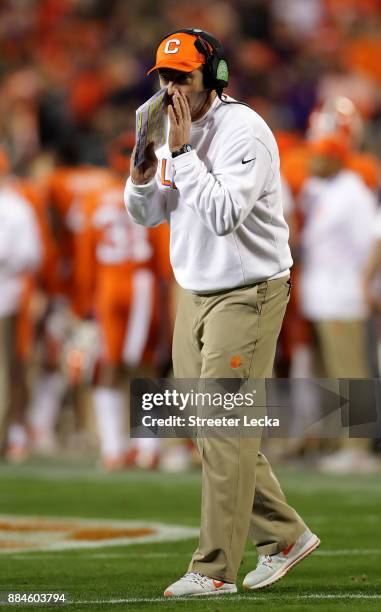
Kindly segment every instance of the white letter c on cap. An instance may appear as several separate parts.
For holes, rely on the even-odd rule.
[[[165,46],[164,51],[165,54],[174,54],[178,52],[181,41],[178,39],[171,39],[169,40],[168,40]],[[171,47],[172,44],[172,49]],[[173,47],[174,44],[174,49]]]

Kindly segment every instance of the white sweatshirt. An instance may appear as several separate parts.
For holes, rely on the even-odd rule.
[[[364,265],[370,248],[376,209],[376,198],[355,173],[348,171],[342,171],[334,177],[329,179],[310,178],[306,183],[301,195],[306,221],[302,236],[303,262],[301,285],[301,304],[304,315],[311,320],[334,320],[363,319],[367,314],[362,287],[362,277]]]
[[[125,191],[125,201],[128,212],[137,223],[148,226],[155,226],[167,220],[170,225],[170,257],[176,279],[183,288],[200,294],[238,287],[288,274],[292,262],[288,241],[288,227],[283,216],[278,149],[272,133],[262,118],[250,108],[236,104],[223,104],[217,97],[208,112],[191,126],[190,142],[194,150],[172,159],[167,143],[155,152],[159,162],[156,177],[148,184],[137,186],[128,179]]]
[[[36,219],[30,204],[9,186],[3,186],[0,190],[0,318],[17,312],[23,287],[22,274],[36,269],[41,262],[42,248]]]

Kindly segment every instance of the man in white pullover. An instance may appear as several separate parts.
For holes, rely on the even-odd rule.
[[[278,152],[274,137],[266,124],[253,110],[221,94],[227,83],[227,67],[221,45],[210,35],[200,30],[180,30],[166,36],[158,47],[154,70],[158,70],[161,86],[167,88],[169,131],[166,145],[155,151],[152,144],[147,147],[147,160],[136,167],[132,164],[125,192],[125,201],[129,214],[138,223],[151,227],[168,220],[171,237],[170,256],[176,278],[183,290],[178,309],[173,342],[174,373],[177,378],[271,378],[276,343],[290,292],[289,268],[292,263],[288,242],[288,229],[283,217]],[[202,522],[199,543],[186,574],[166,589],[165,596],[192,596],[236,593],[236,577],[248,533],[259,550],[258,566],[244,578],[243,587],[254,590],[271,584],[286,574],[289,569],[321,543],[287,502],[266,459],[259,451],[260,438],[220,438],[198,439],[203,466]]]
[[[0,362],[6,378],[6,388],[7,401],[3,402],[2,391],[0,395],[0,421],[5,417],[6,433],[5,455],[9,461],[19,461],[25,459],[28,441],[25,425],[25,414],[27,402],[27,361],[20,348],[20,315],[25,294],[31,277],[36,271],[41,263],[42,255],[41,238],[36,217],[30,204],[17,190],[10,180],[6,177],[0,177]],[[2,408],[5,402],[5,415]]]

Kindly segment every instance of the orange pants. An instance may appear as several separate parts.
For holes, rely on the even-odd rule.
[[[100,327],[102,340],[101,355],[102,361],[111,364],[124,363],[132,367],[139,365],[141,361],[154,351],[155,328],[157,328],[157,292],[155,278],[152,272],[145,267],[132,272],[128,275],[112,270],[100,273],[96,293],[96,314]]]

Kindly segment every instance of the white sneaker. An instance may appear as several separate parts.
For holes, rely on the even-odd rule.
[[[381,465],[376,456],[363,449],[347,448],[345,449],[341,449],[334,453],[323,458],[318,462],[317,467],[320,472],[328,474],[373,474],[381,471]]]
[[[260,555],[256,569],[248,573],[244,579],[242,587],[246,589],[259,589],[270,585],[285,576],[290,569],[312,552],[320,545],[320,541],[318,537],[309,530],[306,530],[296,541],[295,543],[289,546],[279,553],[272,555]]]
[[[200,574],[191,572],[186,574],[176,582],[168,586],[164,593],[165,597],[198,596],[233,594],[237,593],[237,588],[235,584],[223,582]]]
[[[179,444],[168,448],[163,452],[160,462],[160,470],[169,473],[182,473],[187,471],[191,468],[192,458],[191,454],[188,448],[183,444]]]

